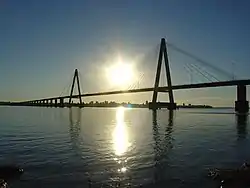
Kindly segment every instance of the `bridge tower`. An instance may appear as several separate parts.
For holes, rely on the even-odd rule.
[[[73,78],[73,82],[71,88],[70,96],[69,100],[69,104],[71,104],[72,100],[73,93],[75,82],[77,82],[78,94],[79,99],[80,103],[80,106],[82,104],[81,93],[80,87],[80,83],[78,74],[78,70],[76,68],[75,70],[74,77]]]
[[[239,113],[247,113],[249,110],[249,101],[247,101],[246,96],[247,94],[246,89],[246,85],[240,84],[241,85],[237,85],[237,101],[235,101],[235,111]]]
[[[161,41],[160,49],[159,54],[157,68],[155,81],[153,95],[152,102],[149,103],[149,107],[150,109],[167,108],[170,110],[172,110],[176,109],[176,103],[174,102],[174,98],[173,94],[171,77],[169,63],[167,51],[166,42],[164,38],[162,38]],[[165,69],[166,69],[167,85],[168,90],[167,91],[169,95],[169,103],[163,102],[157,102],[158,92],[167,92],[165,91],[159,91],[159,84],[160,78],[161,68],[163,57],[164,55]]]

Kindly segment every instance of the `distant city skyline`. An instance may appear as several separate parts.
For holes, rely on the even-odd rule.
[[[201,2],[197,0],[183,1],[161,0],[145,0],[118,2],[113,0],[103,1],[54,0],[34,1],[1,0],[0,5],[0,20],[1,24],[0,37],[1,44],[0,49],[0,101],[16,101],[49,97],[60,95],[65,87],[69,86],[72,80],[75,68],[79,69],[81,77],[82,92],[89,92],[119,89],[119,84],[126,81],[126,86],[131,85],[141,79],[140,87],[152,87],[154,82],[160,38],[164,37],[170,42],[187,51],[234,75],[239,79],[250,78],[249,70],[250,30],[250,15],[249,10],[250,2],[232,0],[220,2],[214,0]],[[177,103],[208,104],[215,106],[234,106],[236,87],[215,89],[202,89],[190,91],[175,91],[175,99]],[[170,64],[173,84],[181,84],[190,83],[191,75],[184,68],[185,63],[195,63],[195,61],[185,57],[169,48]],[[112,68],[119,55],[125,63],[133,65],[134,80],[124,79],[112,84],[106,74],[114,74],[105,70]],[[150,101],[153,93],[144,93],[136,94],[83,98],[86,101],[96,101],[141,102]],[[206,81],[194,74],[192,78],[193,82]],[[161,94],[159,99],[165,101],[169,99],[166,94]],[[229,79],[222,76],[218,75],[222,79]],[[248,90],[248,100],[250,95]]]

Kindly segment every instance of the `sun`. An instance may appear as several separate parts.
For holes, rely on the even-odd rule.
[[[129,86],[133,80],[134,75],[133,64],[125,63],[120,57],[117,62],[115,62],[112,66],[107,69],[107,73],[108,81],[109,81],[111,85],[116,86],[120,86],[118,87],[124,88]]]

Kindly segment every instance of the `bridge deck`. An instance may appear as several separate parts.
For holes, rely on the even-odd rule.
[[[200,88],[219,87],[227,86],[246,85],[250,85],[250,79],[246,79],[248,80],[236,80],[217,82],[205,83],[191,84],[177,85],[173,85],[172,88],[173,90],[190,89]],[[147,92],[152,91],[155,89],[152,87],[148,88],[135,89],[127,90],[119,90],[113,91],[101,92],[87,93],[81,94],[81,97],[100,96],[105,95],[112,95],[119,94],[132,93]],[[69,94],[68,96],[54,97],[47,98],[35,100],[25,101],[28,102],[36,101],[51,100],[57,99],[64,98],[62,99],[70,98]],[[166,92],[168,91],[168,87],[159,87],[158,90],[160,92]],[[73,95],[72,98],[77,98],[80,96],[78,95]]]

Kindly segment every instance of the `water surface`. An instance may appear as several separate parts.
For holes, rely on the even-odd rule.
[[[86,108],[82,109],[25,107],[0,107],[0,164],[19,164],[26,170],[21,179],[9,183],[11,188],[52,187],[86,187],[90,186],[95,187],[169,187],[173,188],[186,187],[215,187],[214,182],[207,178],[207,169],[215,167],[236,167],[250,159],[248,125],[247,117],[237,117],[231,109],[184,109],[173,112],[162,110],[155,112],[145,109],[105,108]]]

